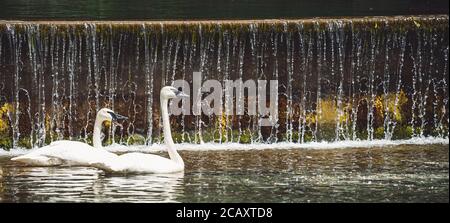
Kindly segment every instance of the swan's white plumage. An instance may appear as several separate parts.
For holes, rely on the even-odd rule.
[[[87,144],[80,142],[64,140],[56,141],[48,145],[24,155],[18,157],[12,158],[12,160],[21,162],[30,165],[45,166],[68,165],[91,165],[89,164],[101,160],[104,162],[108,162],[109,160],[117,158],[117,155],[113,153],[107,151],[102,148],[95,148]]]
[[[55,141],[48,145],[24,155],[18,157],[12,158],[12,160],[35,166],[46,166],[69,165],[88,165],[93,162],[101,160],[105,162],[118,156],[117,155],[102,149],[100,133],[101,134],[102,123],[105,121],[112,121],[113,117],[123,117],[104,107],[103,109],[99,110],[97,114],[94,126],[93,143],[96,148],[85,143],[81,142],[65,140]]]
[[[138,173],[171,173],[180,172],[184,170],[184,166],[176,163],[169,159],[159,156],[151,154],[135,153],[129,153],[118,156],[117,158],[106,160],[102,160],[101,162],[97,162],[91,163],[91,165],[104,170],[107,172]]]
[[[121,172],[144,173],[172,173],[184,171],[184,163],[181,157],[175,149],[171,134],[168,111],[167,112],[168,100],[180,96],[188,96],[174,88],[169,86],[162,88],[160,94],[161,110],[161,114],[163,121],[164,139],[169,153],[170,159],[155,155],[139,153],[129,153],[121,155],[116,158],[105,160],[100,160],[91,164],[96,167],[111,172]]]
[[[107,151],[102,148],[100,137],[101,128],[103,122],[119,115],[115,114],[109,109],[102,109],[98,112],[94,126],[93,147],[85,143],[65,140],[57,141],[25,155],[13,158],[11,160],[22,162],[31,165],[45,166],[66,165],[71,165],[92,166],[109,172],[154,173],[169,173],[182,172],[184,169],[184,163],[181,157],[175,149],[171,134],[168,111],[167,112],[168,100],[180,96],[188,96],[172,87],[163,87],[160,94],[162,119],[163,119],[164,135],[165,142],[168,147],[169,159],[157,155],[138,153],[128,153],[120,156]]]
[[[109,152],[102,148],[95,148],[84,143],[80,142],[63,140],[61,141],[56,141],[49,145],[24,155],[17,157],[11,159],[13,160],[35,166],[57,166],[61,165],[80,166],[92,166],[109,172],[144,173],[169,173],[178,172],[183,170],[183,166],[178,165],[171,160],[163,157],[151,154],[135,153],[130,153],[119,155]]]

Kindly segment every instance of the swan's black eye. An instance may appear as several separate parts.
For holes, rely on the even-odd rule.
[[[174,90],[175,95],[177,95],[181,93],[182,92],[182,88],[180,86],[179,88]]]
[[[107,114],[108,112],[111,116],[112,120],[117,120],[117,117],[115,113],[108,111]]]
[[[182,87],[179,87],[178,90],[179,91],[181,92],[182,91]]]
[[[113,112],[108,111],[108,112],[111,116],[113,122],[114,121],[124,120],[128,119],[128,117],[118,114],[117,114]]]

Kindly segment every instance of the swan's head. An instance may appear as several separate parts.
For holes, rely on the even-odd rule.
[[[180,86],[178,89],[174,87],[170,86],[166,86],[161,89],[160,94],[161,98],[166,99],[172,99],[178,97],[189,97],[188,95],[183,92],[182,93],[182,89]]]
[[[122,120],[124,120],[129,119],[125,116],[123,116],[121,115],[116,113],[110,109],[106,108],[101,108],[97,113],[97,119],[101,120],[102,122],[105,121],[109,121],[116,122]]]

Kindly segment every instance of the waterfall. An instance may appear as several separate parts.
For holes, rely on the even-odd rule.
[[[271,143],[282,142],[303,143],[315,141],[366,140],[384,139],[391,140],[430,136],[448,138],[449,117],[448,66],[449,40],[448,15],[410,16],[333,19],[171,22],[28,22],[0,21],[0,147],[39,147],[56,140],[67,139],[91,142],[93,124],[97,109],[108,107],[130,118],[121,125],[109,124],[104,133],[104,143],[143,144],[162,143],[159,108],[159,89],[164,85],[172,85],[175,79],[186,80],[193,90],[193,72],[201,72],[201,82],[212,79],[224,84],[226,80],[278,80],[278,122],[273,126],[260,126],[260,115],[194,115],[193,110],[178,116],[171,116],[175,142],[200,143],[206,142]],[[204,105],[205,100],[194,106],[193,96],[204,99],[208,92],[187,92],[191,97],[189,109]],[[227,94],[223,87],[224,94],[219,102],[224,112],[224,99],[237,96]],[[252,100],[246,91],[243,101]]]

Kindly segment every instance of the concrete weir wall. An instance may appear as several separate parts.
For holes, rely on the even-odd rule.
[[[449,116],[448,107],[448,62],[449,44],[448,15],[344,18],[292,20],[168,21],[0,21],[0,148],[41,146],[58,139],[69,139],[90,142],[96,110],[106,106],[130,118],[121,125],[106,125],[104,143],[149,144],[162,142],[162,134],[159,110],[159,91],[161,86],[170,85],[173,80],[183,79],[192,84],[193,72],[202,72],[202,80],[278,80],[278,123],[273,127],[263,127],[258,124],[259,116],[239,115],[187,115],[171,116],[174,137],[176,142],[218,142],[263,143],[385,139],[400,139],[425,136],[448,137]]]

